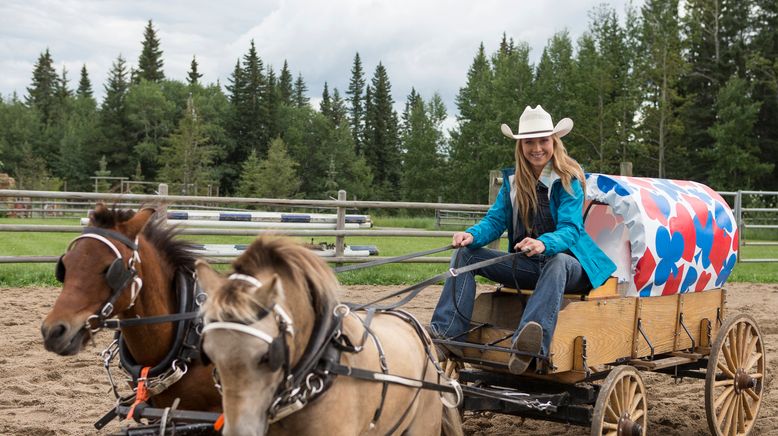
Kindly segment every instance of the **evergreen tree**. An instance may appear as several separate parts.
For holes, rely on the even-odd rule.
[[[138,162],[142,165],[144,179],[155,180],[158,169],[158,157],[167,137],[172,133],[177,123],[179,104],[167,96],[165,90],[166,85],[173,85],[165,81],[159,82],[153,82],[142,80],[139,84],[133,85],[129,88],[124,101],[128,127],[133,147],[133,153],[126,167],[125,165],[123,174],[132,174]]]
[[[256,50],[255,44],[252,39],[248,52],[244,55],[242,76],[245,84],[241,90],[242,96],[241,104],[238,108],[238,117],[242,126],[243,135],[236,140],[240,152],[238,160],[243,161],[251,149],[256,149],[259,156],[265,156],[269,140],[268,136],[267,115],[263,109],[263,101],[267,86],[263,63]]]
[[[309,99],[306,94],[307,90],[307,87],[305,83],[301,74],[298,74],[298,78],[295,82],[293,92],[293,100],[295,105],[299,108],[305,107],[309,106]]]
[[[397,113],[393,110],[393,100],[391,94],[391,87],[386,69],[383,65],[379,63],[372,78],[371,85],[373,91],[371,103],[365,114],[365,141],[363,145],[364,155],[369,166],[374,176],[374,184],[378,190],[377,194],[383,199],[390,200],[398,198],[397,188],[399,184],[401,175],[401,159],[399,146]]]
[[[460,88],[456,101],[459,112],[457,119],[459,123],[457,128],[451,132],[451,144],[450,155],[451,169],[447,185],[450,193],[443,193],[455,201],[470,203],[486,203],[488,196],[488,179],[489,171],[511,165],[513,160],[513,144],[502,136],[496,123],[497,115],[494,109],[492,85],[494,76],[482,42],[479,47],[467,74],[467,81],[464,87]],[[518,120],[518,115],[513,120]],[[512,122],[506,119],[506,123]]]
[[[483,107],[487,111],[493,110],[494,119],[508,124],[514,127],[524,107],[529,104],[533,104],[531,95],[533,76],[533,68],[529,61],[529,46],[525,43],[516,44],[512,39],[508,39],[504,33],[498,52],[491,57],[493,73],[491,81],[489,104],[493,108]],[[492,124],[484,134],[491,138],[490,143],[497,144],[497,148],[486,148],[490,156],[485,159],[494,165],[500,165],[505,158],[506,143],[499,132]]]
[[[203,76],[198,70],[198,64],[194,55],[190,64],[190,69],[187,75],[187,82],[191,85],[195,85],[199,84],[199,79]]]
[[[573,112],[572,103],[574,99],[573,90],[577,75],[573,58],[572,42],[567,31],[562,31],[553,35],[548,44],[544,49],[537,67],[536,75],[531,96],[533,102],[532,106],[539,104],[557,119],[567,116]]]
[[[760,161],[754,126],[757,120],[760,103],[752,100],[748,84],[745,80],[733,75],[718,94],[716,104],[716,122],[709,130],[715,142],[710,152],[713,156],[712,165],[709,169],[709,180],[714,189],[725,190],[753,189],[757,187],[755,183],[774,169],[776,163]]]
[[[84,63],[81,70],[79,84],[76,95],[81,98],[93,98],[93,92],[91,82],[89,78],[87,69]]]
[[[198,195],[198,189],[213,181],[212,166],[214,151],[203,128],[203,121],[191,96],[187,101],[186,110],[184,116],[179,123],[178,128],[168,139],[168,146],[163,147],[160,159],[161,169],[160,174],[163,179],[169,182],[181,184],[182,188],[181,193],[185,195]]]
[[[604,5],[592,10],[589,30],[579,39],[576,66],[578,80],[574,84],[573,116],[577,122],[574,130],[566,141],[571,152],[588,171],[619,173],[619,162],[626,160],[636,105],[633,97],[636,84],[634,77],[634,51],[629,48],[625,28],[620,26],[615,10]]]
[[[655,176],[662,178],[668,177],[681,169],[668,172],[668,163],[676,163],[680,166],[685,165],[687,151],[680,146],[680,135],[684,132],[678,116],[678,109],[681,104],[677,91],[677,83],[685,67],[681,54],[678,12],[678,0],[647,0],[642,9],[642,29],[641,38],[642,48],[641,58],[644,62],[640,66],[643,84],[642,94],[645,101],[642,108],[642,126],[641,138],[650,153],[648,158],[657,162]],[[672,162],[668,161],[668,156],[673,156]]]
[[[762,162],[778,162],[778,95],[778,4],[772,0],[755,0],[754,16],[748,21],[754,25],[752,30],[754,34],[750,47],[749,68],[754,81],[754,99],[761,102],[758,118],[754,129]],[[762,189],[778,190],[778,164],[767,174],[756,184]]]
[[[278,137],[280,133],[279,118],[279,107],[281,99],[278,90],[278,81],[273,70],[272,66],[268,65],[266,72],[266,85],[264,90],[261,108],[262,117],[265,117],[266,133],[268,139]]]
[[[133,83],[139,83],[141,79],[153,82],[162,81],[165,77],[163,71],[163,66],[162,51],[160,47],[160,41],[154,28],[151,20],[149,20],[144,30],[144,38],[142,42],[142,50],[138,62],[138,69],[133,76]]]
[[[445,168],[442,152],[445,137],[440,126],[446,117],[446,111],[441,98],[438,94],[434,95],[428,104],[413,89],[407,100],[402,140],[404,151],[404,161],[402,183],[402,198],[407,201],[435,202],[441,194],[440,188]]]
[[[228,92],[229,106],[229,116],[225,123],[227,132],[229,139],[228,144],[224,151],[222,170],[220,184],[226,193],[233,192],[236,186],[240,171],[240,165],[246,158],[246,145],[244,140],[243,142],[245,127],[242,117],[242,108],[244,105],[245,98],[244,94],[245,82],[243,75],[243,69],[239,59],[238,59],[235,66],[226,88]]]
[[[340,126],[342,121],[346,120],[347,116],[347,110],[345,102],[341,97],[338,89],[334,88],[331,101],[331,105],[330,118],[334,126]]]
[[[290,105],[292,104],[293,88],[293,78],[288,66],[287,60],[284,60],[284,64],[281,71],[279,78],[278,85],[280,100],[282,104]]]
[[[135,164],[131,161],[132,153],[129,123],[126,110],[125,101],[129,86],[128,79],[128,73],[125,60],[120,55],[114,63],[109,73],[108,82],[104,85],[105,91],[105,97],[102,103],[100,114],[100,122],[102,133],[105,141],[97,152],[108,157],[108,167],[117,175],[130,175]]]
[[[57,140],[59,158],[54,172],[64,180],[66,189],[70,191],[91,191],[92,183],[89,177],[97,168],[97,150],[103,141],[101,134],[96,101],[89,94],[81,94],[68,105],[68,111],[62,122],[61,134]]]
[[[325,82],[322,94],[322,99],[320,103],[320,111],[325,117],[330,118],[331,116],[331,103],[329,91],[327,82]]]
[[[736,0],[690,0],[685,3],[685,12],[683,20],[683,53],[689,67],[678,81],[679,94],[684,98],[685,104],[680,110],[680,117],[685,128],[684,142],[686,146],[694,155],[694,159],[690,159],[689,175],[706,173],[711,164],[710,158],[716,158],[706,151],[713,146],[713,139],[710,135],[709,127],[716,121],[713,107],[719,91],[732,74],[745,75],[745,62],[743,54],[745,49],[745,32],[748,21],[747,12],[750,1]]]
[[[43,134],[44,128],[41,118],[35,110],[25,104],[15,94],[4,104],[0,98],[0,160],[3,164],[3,169],[18,179],[18,175],[24,164],[25,154],[31,154],[28,150],[37,149],[44,140]]]
[[[48,47],[39,57],[33,68],[32,84],[27,89],[28,95],[26,99],[27,104],[36,109],[41,116],[43,123],[47,124],[50,122],[55,104],[57,84],[59,79],[53,66],[53,60],[49,51]]]
[[[349,117],[352,135],[358,152],[361,148],[363,134],[362,130],[364,121],[365,103],[363,94],[366,83],[359,53],[357,52],[355,55],[351,71],[351,78],[346,93],[349,104]]]
[[[244,197],[289,198],[295,195],[300,185],[300,181],[296,172],[297,163],[289,157],[285,143],[279,138],[275,138],[270,145],[267,159],[259,161],[256,153],[252,151],[243,168],[238,190],[238,195]]]

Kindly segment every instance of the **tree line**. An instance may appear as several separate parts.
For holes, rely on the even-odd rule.
[[[638,9],[628,7],[622,19],[612,7],[602,5],[590,10],[587,30],[574,41],[566,30],[550,37],[536,65],[529,61],[531,46],[502,34],[498,49],[489,54],[481,43],[456,98],[456,127],[444,132],[447,109],[438,93],[425,96],[413,88],[398,114],[387,69],[380,62],[369,78],[358,52],[353,58],[347,90],[323,86],[319,107],[313,108],[303,75],[294,75],[286,61],[279,71],[261,59],[253,40],[225,83],[204,84],[194,55],[185,81],[165,77],[161,42],[151,21],[146,25],[137,65],[130,67],[121,55],[115,60],[104,85],[104,99],[98,103],[85,65],[75,87],[65,70],[55,71],[53,56],[47,48],[37,59],[26,95],[0,99],[0,170],[12,174],[21,189],[92,190],[91,176],[123,176],[135,181],[165,181],[176,187],[170,193],[202,194],[217,186],[221,195],[324,198],[344,188],[351,198],[416,201],[487,202],[489,170],[513,165],[513,144],[499,133],[499,123],[515,125],[524,106],[542,104],[555,118],[572,117],[576,125],[564,143],[586,171],[618,174],[621,162],[632,162],[634,175],[696,180],[718,189],[778,189],[778,4],[773,0],[687,0],[680,12],[678,0],[648,0]]]

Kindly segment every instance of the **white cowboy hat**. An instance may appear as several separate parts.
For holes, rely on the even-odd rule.
[[[504,135],[512,139],[532,138],[548,136],[556,134],[561,138],[570,132],[573,127],[573,121],[569,118],[563,118],[555,126],[553,125],[551,115],[539,105],[533,109],[529,106],[526,107],[519,120],[518,132],[514,135],[510,127],[505,124],[501,124],[501,130]]]

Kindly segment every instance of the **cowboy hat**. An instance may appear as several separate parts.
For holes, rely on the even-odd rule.
[[[570,132],[573,127],[573,121],[569,118],[563,118],[554,126],[552,122],[551,115],[539,105],[533,109],[529,106],[526,107],[519,120],[518,132],[514,135],[510,127],[505,124],[501,124],[501,130],[504,135],[512,139],[532,138],[548,136],[556,134],[561,138]]]

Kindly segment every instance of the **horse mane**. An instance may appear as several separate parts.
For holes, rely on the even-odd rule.
[[[177,227],[165,225],[165,212],[156,212],[142,230],[143,236],[174,266],[176,273],[181,272],[185,274],[191,274],[194,269],[194,263],[197,257],[192,251],[192,246],[189,242],[174,238],[181,232]],[[118,209],[99,206],[90,216],[90,224],[96,227],[109,229],[129,220],[135,215],[135,211],[128,209]]]
[[[340,284],[331,268],[318,256],[303,245],[291,239],[271,236],[259,236],[233,263],[233,268],[236,273],[254,275],[264,269],[271,269],[282,278],[282,283],[295,282],[307,290],[307,297],[318,319],[329,314],[322,313],[337,302],[336,291]],[[261,309],[269,306],[269,301],[257,301],[256,295],[245,292],[246,284],[239,281],[232,281],[209,297],[208,304],[208,318],[225,321],[236,321],[251,322],[256,321]]]

